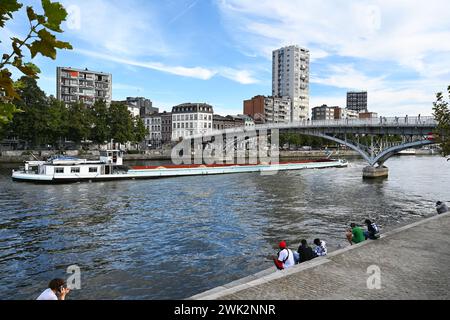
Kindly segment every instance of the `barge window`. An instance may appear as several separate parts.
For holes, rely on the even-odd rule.
[[[71,173],[80,173],[80,168],[78,167],[72,167],[71,169]]]
[[[89,169],[89,173],[97,173],[98,172],[98,168],[96,167],[90,167]]]
[[[64,172],[64,168],[55,168],[55,173],[58,174],[63,174]]]

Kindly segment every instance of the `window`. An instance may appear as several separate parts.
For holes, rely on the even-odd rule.
[[[58,174],[63,174],[64,172],[64,168],[55,168],[55,173]]]
[[[90,167],[89,169],[89,173],[97,173],[98,172],[98,168],[96,167]]]
[[[80,173],[80,168],[78,167],[72,167],[71,169],[71,173]]]

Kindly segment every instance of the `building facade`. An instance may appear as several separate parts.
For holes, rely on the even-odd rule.
[[[359,119],[371,119],[378,118],[378,113],[372,112],[362,112],[360,113],[359,114]]]
[[[244,118],[236,116],[231,116],[229,115],[225,117],[218,115],[213,115],[213,129],[216,130],[224,130],[228,129],[241,127],[245,127],[245,122]]]
[[[351,110],[345,108],[335,107],[335,119],[359,119],[359,114],[357,111]]]
[[[67,106],[73,103],[82,102],[88,106],[92,106],[97,100],[104,100],[109,105],[111,104],[112,96],[112,74],[87,70],[77,69],[66,67],[57,67],[57,86],[56,90],[57,94],[57,99],[64,102]]]
[[[161,114],[155,113],[156,114],[147,115],[143,118],[144,124],[148,131],[148,135],[146,137],[146,143],[147,147],[154,148],[159,148],[162,144],[162,119]]]
[[[210,134],[213,130],[213,107],[210,105],[202,103],[186,103],[173,107],[172,112],[172,140],[178,140],[181,138],[188,138],[191,136],[201,134]]]
[[[358,113],[363,112],[368,112],[368,95],[367,91],[363,91],[359,92],[352,91],[347,93],[347,109],[357,111]]]
[[[308,119],[310,110],[309,105],[309,86],[310,54],[309,50],[295,46],[287,46],[273,52],[273,71],[272,96],[277,97],[283,97],[287,96],[291,98],[290,119],[291,123]]]
[[[330,107],[326,105],[321,105],[323,106],[313,108],[312,111],[312,119],[313,121],[322,120],[334,120],[335,118],[336,109],[339,109],[339,107]]]
[[[281,97],[274,97],[256,96],[249,100],[244,101],[244,114],[251,117],[255,123],[259,124],[268,123],[290,123],[290,117],[292,101],[289,96]]]
[[[143,118],[147,115],[150,115],[155,113],[159,113],[159,109],[153,107],[153,104],[151,100],[143,97],[127,97],[127,98],[124,102],[128,107],[129,109],[136,110],[135,112],[139,109],[140,117]]]
[[[164,144],[168,143],[172,141],[172,113],[168,112],[163,112],[165,113],[161,113],[161,135],[162,143]]]

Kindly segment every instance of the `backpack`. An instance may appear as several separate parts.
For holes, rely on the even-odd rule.
[[[378,226],[374,223],[372,225],[373,229],[374,227],[375,233],[376,234],[380,232],[380,231]]]

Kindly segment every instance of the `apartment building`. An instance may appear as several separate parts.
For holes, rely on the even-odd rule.
[[[295,122],[308,119],[309,115],[309,96],[310,52],[306,49],[296,45],[289,46],[273,51],[273,67],[272,96],[277,97],[289,97],[291,100],[291,105],[289,117],[289,122]]]
[[[289,123],[290,121],[291,108],[292,102],[289,96],[281,97],[267,97],[259,95],[252,98],[252,99],[244,101],[244,114],[251,117],[255,123],[259,124],[266,123]]]
[[[357,91],[352,91],[347,93],[347,109],[356,111],[359,113],[364,112],[368,112],[368,95],[367,91],[363,91],[355,92]]]
[[[204,103],[186,103],[173,107],[172,112],[172,140],[178,140],[181,138],[188,138],[191,136],[201,134],[208,134],[212,132],[213,128],[213,115],[214,111],[212,106]]]
[[[111,104],[112,94],[112,74],[87,70],[77,69],[66,67],[57,67],[57,86],[56,90],[58,99],[64,102],[67,106],[73,103],[82,102],[88,106],[92,106],[97,100],[104,100],[109,105]]]

